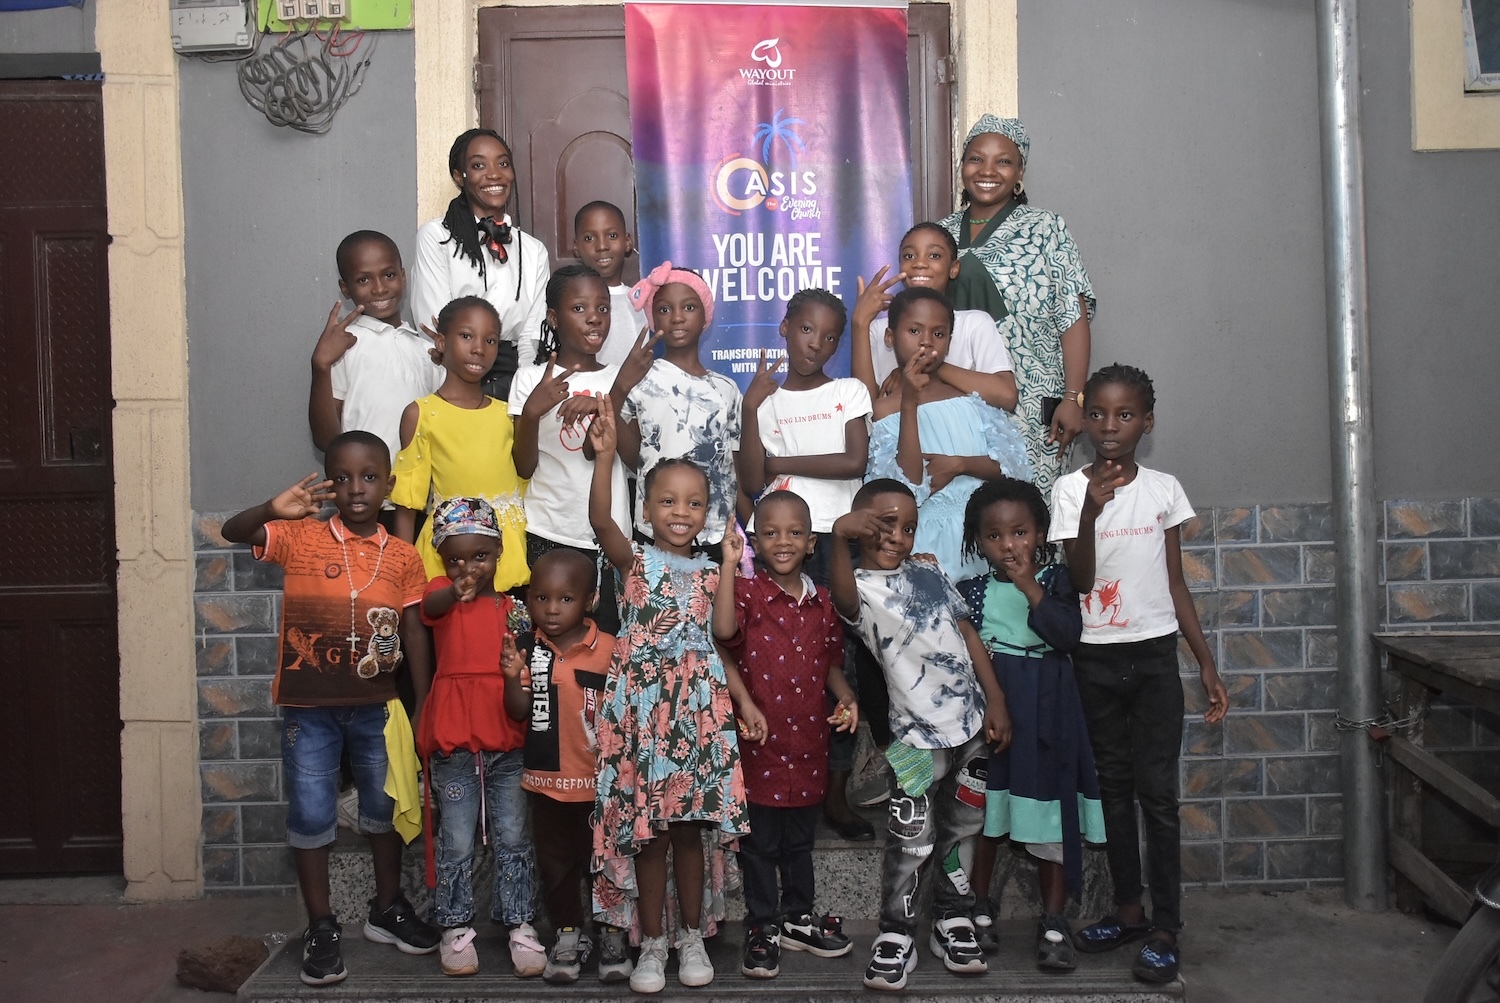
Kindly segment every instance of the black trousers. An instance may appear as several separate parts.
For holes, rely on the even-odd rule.
[[[561,802],[531,790],[528,797],[542,896],[550,920],[556,929],[565,926],[582,927],[585,917],[583,900],[593,846],[591,820],[594,802]]]
[[[1181,929],[1180,904],[1181,875],[1178,767],[1184,720],[1184,694],[1177,661],[1177,634],[1124,644],[1080,645],[1072,659],[1095,757],[1108,842],[1106,849],[1117,905],[1140,901],[1143,890],[1140,842],[1135,803],[1139,802],[1144,821],[1146,850],[1146,877],[1150,892],[1153,927],[1175,933]]]
[[[752,802],[747,805],[751,833],[740,838],[738,855],[746,905],[745,924],[747,928],[761,926],[787,916],[798,916],[812,912],[815,885],[812,851],[817,821],[822,805],[782,808],[759,805]],[[780,893],[778,897],[778,874],[780,878]]]

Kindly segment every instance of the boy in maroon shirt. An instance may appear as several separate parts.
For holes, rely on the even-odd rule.
[[[739,856],[746,901],[746,935],[742,971],[755,979],[778,975],[780,947],[832,958],[848,953],[852,946],[835,917],[815,915],[812,852],[815,828],[827,789],[829,726],[852,733],[858,722],[858,706],[842,671],[844,632],[829,595],[805,574],[802,566],[816,544],[807,501],[791,491],[766,493],[755,509],[755,544],[761,567],[755,578],[735,578],[730,602],[725,588],[715,606],[714,633],[736,659],[744,684],[767,719],[768,736],[761,744],[741,743],[751,832],[740,840]],[[825,691],[838,701],[831,717]]]

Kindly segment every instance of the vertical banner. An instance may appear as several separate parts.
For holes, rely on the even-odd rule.
[[[704,364],[747,386],[763,349],[783,349],[778,330],[788,300],[800,289],[820,286],[840,296],[853,311],[858,279],[895,260],[900,238],[912,220],[906,0],[816,4],[755,0],[737,3],[628,2],[625,9],[628,80],[643,273],[663,259],[700,272],[716,297],[715,318],[701,345]],[[848,335],[828,367],[831,376],[849,375]]]

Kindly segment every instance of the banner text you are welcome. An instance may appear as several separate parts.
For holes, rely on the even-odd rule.
[[[821,233],[752,233],[712,234],[717,256],[717,267],[702,270],[703,276],[717,302],[756,302],[789,301],[797,291],[807,288],[822,288],[841,296],[841,266],[824,264],[819,245]]]

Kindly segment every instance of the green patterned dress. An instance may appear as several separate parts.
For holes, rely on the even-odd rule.
[[[1049,500],[1052,486],[1067,464],[1069,450],[1061,452],[1047,441],[1048,427],[1042,423],[1043,398],[1061,396],[1065,387],[1061,335],[1081,317],[1080,296],[1085,298],[1091,320],[1097,303],[1077,247],[1062,218],[1053,212],[1012,202],[995,214],[975,239],[969,240],[968,209],[947,216],[941,223],[954,235],[960,248],[961,272],[950,290],[956,309],[984,309],[994,317],[1012,358],[1019,392],[1016,417],[1023,433],[1037,486]],[[972,267],[976,259],[984,270]]]

